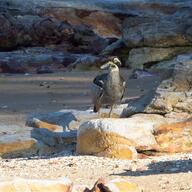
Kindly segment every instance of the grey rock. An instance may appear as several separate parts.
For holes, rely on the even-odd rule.
[[[171,76],[167,79],[162,81],[157,88],[147,93],[140,98],[129,102],[127,107],[123,111],[122,116],[129,116],[132,114],[140,112],[162,114],[166,114],[174,112],[181,113],[185,113],[192,114],[192,84],[191,86],[192,79],[192,75],[191,54],[184,54],[176,57],[167,64],[172,70]]]
[[[162,48],[156,48],[145,47],[141,48],[135,48],[130,50],[129,55],[129,56],[126,62],[126,66],[135,69],[139,69],[148,68],[155,64],[156,63],[163,60],[167,60],[179,54],[189,51],[192,48],[184,47]]]
[[[123,38],[124,42],[127,46],[131,48],[140,47],[150,47],[163,48],[177,46],[190,46],[192,43],[190,38],[191,34],[189,34],[190,32],[190,26],[192,13],[188,11],[188,15],[184,18],[181,16],[176,17],[175,15],[169,16],[163,16],[157,17],[159,16],[151,17],[132,17],[126,19],[123,24]]]

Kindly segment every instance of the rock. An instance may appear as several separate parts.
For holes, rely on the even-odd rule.
[[[120,39],[119,39],[105,47],[100,53],[99,55],[101,56],[105,56],[109,55],[112,56],[114,55],[119,57],[122,62],[122,66],[124,67],[125,66],[124,63],[126,63],[127,57],[129,54],[130,48],[127,48],[124,43],[121,37]]]
[[[45,128],[49,130],[50,131],[54,131],[59,129],[63,129],[57,125],[45,122],[38,119],[34,118],[31,123],[32,128],[33,127],[40,128]]]
[[[46,114],[38,114],[30,116],[27,120],[26,125],[34,128],[31,132],[31,136],[37,140],[37,141],[41,142],[47,146],[52,148],[56,151],[60,151],[65,149],[67,145],[76,143],[77,137],[77,128],[78,130],[80,124],[85,121],[88,120],[98,118],[98,114],[97,113],[93,113],[92,110],[83,111],[73,110],[62,110],[58,112],[53,112]],[[105,117],[108,116],[109,110],[110,109],[102,109],[101,112],[101,117]],[[114,110],[113,117],[118,117],[122,110],[121,108]]]
[[[74,143],[76,143],[76,139],[77,131],[72,131],[64,132],[63,127],[45,122],[34,119],[34,125],[40,128],[34,128],[25,126],[7,125],[0,125],[0,157],[5,158],[25,157],[34,156],[44,156],[49,155],[54,153],[58,153],[64,150],[72,148]]]
[[[54,132],[49,130],[49,129],[44,128],[40,128],[38,129],[36,128],[31,131],[31,136],[37,140],[50,147],[54,147],[55,151],[53,152],[58,152],[63,150],[67,147],[64,145],[72,144],[76,143],[77,132],[75,131],[76,130],[67,132],[63,131],[58,132],[58,130]]]
[[[141,48],[135,48],[130,50],[129,55],[129,56],[126,62],[126,66],[135,69],[139,69],[148,68],[155,64],[156,63],[163,60],[167,60],[183,52],[190,50],[190,48],[186,47],[188,48],[156,48],[145,47]]]
[[[16,46],[16,44],[15,39],[16,39],[15,28],[12,24],[14,21],[15,23],[15,19],[10,15],[6,13],[2,13],[1,15],[0,13],[0,27],[1,25],[0,32],[1,36],[0,37],[0,50],[3,49],[7,50],[11,48]]]
[[[93,112],[93,110],[84,110],[86,111],[79,110],[65,109],[57,112],[53,112],[42,114],[34,114],[29,116],[26,122],[26,125],[29,126],[39,128],[45,128],[49,130],[52,130],[56,132],[61,132],[66,131],[77,130],[82,122],[93,119],[97,119],[98,118],[98,114]],[[119,107],[114,109],[113,112],[113,116],[118,117],[121,113],[124,107],[122,104],[122,108],[120,105]],[[108,114],[110,109],[103,109],[102,107],[100,115],[103,118],[108,117]]]
[[[121,19],[112,14],[113,13],[101,11],[81,9],[72,8],[68,7],[68,8],[61,7],[59,8],[48,8],[41,10],[40,9],[40,14],[44,16],[51,16],[56,18],[62,21],[67,21],[71,24],[76,25],[81,25],[83,24],[89,26],[94,32],[103,37],[120,37],[121,33]]]
[[[114,57],[96,56],[90,55],[86,55],[84,56],[83,56],[78,59],[73,63],[68,66],[69,69],[72,70],[85,71],[89,70],[93,70],[100,69],[100,66],[111,60],[113,60]]]
[[[153,135],[153,131],[154,127],[163,123],[167,121],[162,116],[156,115],[139,114],[131,117],[127,119],[97,119],[88,121],[81,124],[78,130],[77,139],[77,152],[81,154],[89,154],[101,156],[113,157],[127,159],[133,159],[135,155],[135,151],[130,150],[135,148],[140,151],[154,149],[158,146]]]
[[[113,58],[114,57],[108,57],[103,56],[99,57],[87,54],[79,54],[65,53],[62,51],[58,51],[54,49],[48,48],[38,47],[34,47],[32,48],[28,48],[21,50],[6,52],[0,52],[0,72],[7,73],[40,73],[38,74],[47,73],[57,72],[60,71],[64,71],[68,69],[88,70],[91,69],[98,69],[102,63],[104,63]]]
[[[170,61],[170,67],[171,71],[171,75],[168,79],[164,80],[159,84],[157,88],[150,91],[146,94],[136,100],[130,101],[127,106],[124,110],[121,116],[129,116],[132,114],[140,112],[152,113],[161,114],[166,114],[174,112],[179,113],[185,113],[192,114],[192,104],[191,106],[192,98],[192,84],[191,86],[192,78],[191,80],[192,75],[191,54],[184,54],[178,56]]]
[[[182,13],[176,14],[176,13],[170,16],[166,16],[144,17],[131,17],[126,19],[123,24],[123,38],[124,42],[127,46],[131,48],[142,47],[150,47],[163,48],[177,46],[181,47],[182,46],[190,46],[192,43],[190,37],[191,36],[190,32],[186,32],[190,30],[191,16],[191,12],[187,12],[183,17]]]
[[[27,191],[36,192],[70,192],[72,189],[72,182],[69,180],[65,178],[63,178],[55,180],[42,180],[28,179],[16,178],[14,179],[5,181],[1,181],[0,184],[0,191],[7,192],[16,192],[18,191],[23,192]]]
[[[87,189],[86,188],[85,192],[96,192],[94,191],[101,192],[103,191],[108,192],[113,192],[111,191],[120,192],[141,192],[142,190],[135,184],[130,182],[125,179],[121,178],[117,178],[110,181],[106,183],[105,183],[104,179],[100,178],[95,184],[94,186],[91,190]]]
[[[63,63],[65,59],[65,54],[61,52],[55,51],[53,51],[49,49],[40,47],[35,47],[37,48],[30,48],[23,50],[14,51],[8,52],[1,52],[0,55],[0,72],[9,73],[34,73],[38,72],[39,68],[46,66],[46,68],[50,68],[53,71],[57,71],[65,68],[63,64]]]
[[[130,77],[128,78],[131,79],[140,79],[153,76],[156,76],[156,74],[151,73],[145,70],[140,69],[137,69],[133,70],[133,71]]]
[[[110,191],[114,191],[114,190],[118,192],[142,192],[142,190],[138,187],[139,186],[135,184],[130,182],[125,179],[121,178],[116,178],[118,179],[114,179],[110,181],[107,184],[106,182],[105,188],[107,188],[109,192]]]
[[[176,61],[173,71],[172,77],[170,78],[171,79],[165,80],[161,83],[156,91],[156,94],[152,101],[147,107],[145,110],[147,112],[163,113],[178,112],[184,112],[191,114],[192,112],[192,108],[191,104],[192,100],[192,84],[191,86],[192,78],[192,74],[191,55],[184,55],[182,56],[178,56],[175,61]]]
[[[7,0],[2,2],[1,2],[0,6],[7,10],[12,10],[13,14],[28,15],[37,15],[53,17],[61,21],[66,21],[74,25],[83,24],[88,26],[101,36],[120,37],[122,28],[121,25],[124,19],[128,17],[138,16],[143,17],[150,17],[166,15],[170,15],[177,14],[178,10],[182,9],[188,11],[192,7],[190,0],[180,1],[182,0],[177,1],[169,0],[157,1],[139,0],[136,2],[132,0],[126,1],[122,0],[116,1],[105,1],[99,0],[95,1],[83,0],[81,2],[68,0],[62,1],[49,0],[48,4],[46,0],[42,0],[37,3],[36,0],[27,1],[24,5],[22,0],[17,0],[13,2],[12,0]]]
[[[1,134],[0,132],[0,156],[4,158],[23,157],[34,155],[39,155],[48,154],[53,152],[53,149],[50,148],[42,143],[31,137],[31,132],[32,128],[26,127],[22,127],[6,125],[1,125],[0,127],[2,132],[7,134]]]
[[[192,118],[189,119],[185,121],[175,122],[174,122],[161,125],[156,127],[155,133],[154,133],[156,141],[160,147],[158,150],[160,152],[166,152],[170,153],[181,152],[185,153],[186,152],[192,152]]]
[[[13,16],[7,12],[6,16],[4,13],[0,13],[0,23],[3,27],[0,32],[2,33],[1,37],[0,42],[2,42],[0,49],[6,51],[4,50],[10,49],[12,50],[18,47],[41,46],[54,46],[59,45],[60,49],[65,52],[82,53],[92,53],[97,54],[111,42],[109,40],[102,38],[97,35],[89,28],[81,25],[77,26],[71,26],[68,22],[64,21],[60,21],[56,19],[48,17],[42,17],[35,15],[27,15]]]

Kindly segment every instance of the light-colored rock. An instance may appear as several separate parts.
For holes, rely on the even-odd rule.
[[[139,186],[135,184],[130,182],[125,179],[121,178],[116,178],[118,179],[114,179],[106,183],[105,186],[108,190],[108,191],[115,192],[142,192],[142,190],[138,187]]]
[[[37,140],[41,142],[50,147],[54,147],[57,152],[58,150],[56,149],[64,149],[66,145],[76,143],[77,133],[77,128],[78,130],[80,124],[85,121],[87,120],[94,119],[98,118],[98,114],[93,112],[92,110],[81,111],[79,110],[60,110],[62,111],[47,113],[49,114],[39,114],[33,115],[29,117],[26,123],[29,127],[30,126],[35,128],[31,131],[31,136]],[[113,115],[113,117],[119,117],[119,115],[122,111],[124,109],[120,107],[115,109]],[[108,117],[109,109],[102,109],[101,112],[100,117],[105,118],[103,117]]]
[[[158,87],[150,91],[146,94],[136,100],[130,101],[127,106],[123,111],[122,116],[129,116],[132,114],[140,112],[163,114],[165,114],[174,112],[179,113],[184,113],[192,114],[192,82],[192,57],[191,52],[187,54],[180,55],[175,58],[171,60],[168,66],[168,70],[172,71],[168,79],[162,81],[158,86]]]
[[[175,153],[176,152],[192,152],[192,118],[189,119],[185,121],[169,123],[161,125],[157,127],[155,133],[154,132],[155,138],[156,140],[160,147],[159,147],[158,151],[161,152]]]
[[[154,97],[151,102],[147,107],[145,110],[146,112],[163,113],[178,112],[182,112],[191,114],[192,112],[192,104],[191,106],[192,100],[192,58],[191,54],[185,54],[187,55],[182,55],[175,58],[175,64],[172,75],[169,80],[164,80],[159,86]]]
[[[32,120],[32,123],[34,123],[32,126],[36,128],[45,128],[49,130],[50,131],[54,131],[62,128],[57,125],[45,122],[35,118]]]
[[[57,150],[44,143],[39,139],[40,140],[36,139],[32,136],[33,129],[30,127],[11,125],[0,125],[0,156],[3,158],[23,157],[26,157],[36,155],[44,155],[52,153]]]
[[[44,128],[48,129],[53,126],[55,128],[54,132],[60,132],[73,130],[77,130],[82,122],[85,121],[92,119],[96,119],[100,117],[104,118],[108,116],[110,109],[106,109],[102,108],[100,112],[100,116],[98,116],[98,113],[94,113],[92,109],[86,110],[85,111],[81,110],[73,110],[67,109],[61,110],[57,112],[53,112],[42,114],[34,114],[29,116],[26,122],[26,125],[33,127],[40,128]],[[119,117],[122,112],[124,108],[124,105],[119,106],[113,110],[113,117]]]
[[[34,139],[30,137],[30,134],[31,128],[25,128],[22,132],[18,132],[22,130],[21,129],[19,126],[14,126],[2,125],[0,126],[2,133],[1,135],[0,133],[0,156],[2,157],[15,156],[19,156],[29,154],[35,154],[33,153],[37,152],[37,148],[36,144],[38,142]]]
[[[110,182],[105,182],[103,178],[99,178],[91,190],[87,189],[84,191],[89,192],[103,192],[101,191],[110,192],[142,192],[142,190],[136,184],[132,183],[125,179],[121,178],[117,178],[109,181]]]
[[[70,192],[72,188],[72,182],[69,180],[65,178],[60,179],[56,180],[38,180],[28,179],[16,178],[8,181],[4,181],[0,182],[0,191],[3,192],[43,192]]]
[[[92,120],[82,123],[79,128],[77,138],[77,152],[81,154],[91,154],[103,156],[132,159],[135,155],[135,152],[131,150],[135,148],[140,151],[144,150],[148,150],[157,148],[157,144],[153,135],[153,131],[156,126],[165,123],[166,121],[162,116],[158,115],[137,114],[127,119],[112,119],[114,118],[106,119],[100,119]]]
[[[156,48],[148,47],[144,47],[142,48],[135,48],[130,50],[129,55],[129,56],[126,62],[126,66],[127,66],[134,69],[142,69],[148,66],[149,64],[149,68],[153,63],[156,63],[163,60],[167,60],[183,52],[185,52],[189,50],[191,48]]]

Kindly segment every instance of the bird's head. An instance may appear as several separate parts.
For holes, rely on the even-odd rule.
[[[121,66],[121,61],[116,57],[114,58],[113,59],[113,60],[106,63],[100,67],[100,68],[104,70],[105,69],[109,69],[111,71],[115,71],[119,70],[118,66]]]
[[[120,58],[114,57],[112,62],[118,66],[121,66],[122,64],[120,60],[118,59]]]

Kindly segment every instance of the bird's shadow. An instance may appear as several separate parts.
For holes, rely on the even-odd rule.
[[[184,160],[180,160],[166,161],[152,162],[152,163],[148,165],[148,169],[146,170],[140,170],[134,171],[128,170],[124,170],[124,172],[116,174],[112,174],[114,175],[123,176],[146,176],[151,175],[166,174],[183,173],[188,173],[192,172],[192,159],[188,159]]]

